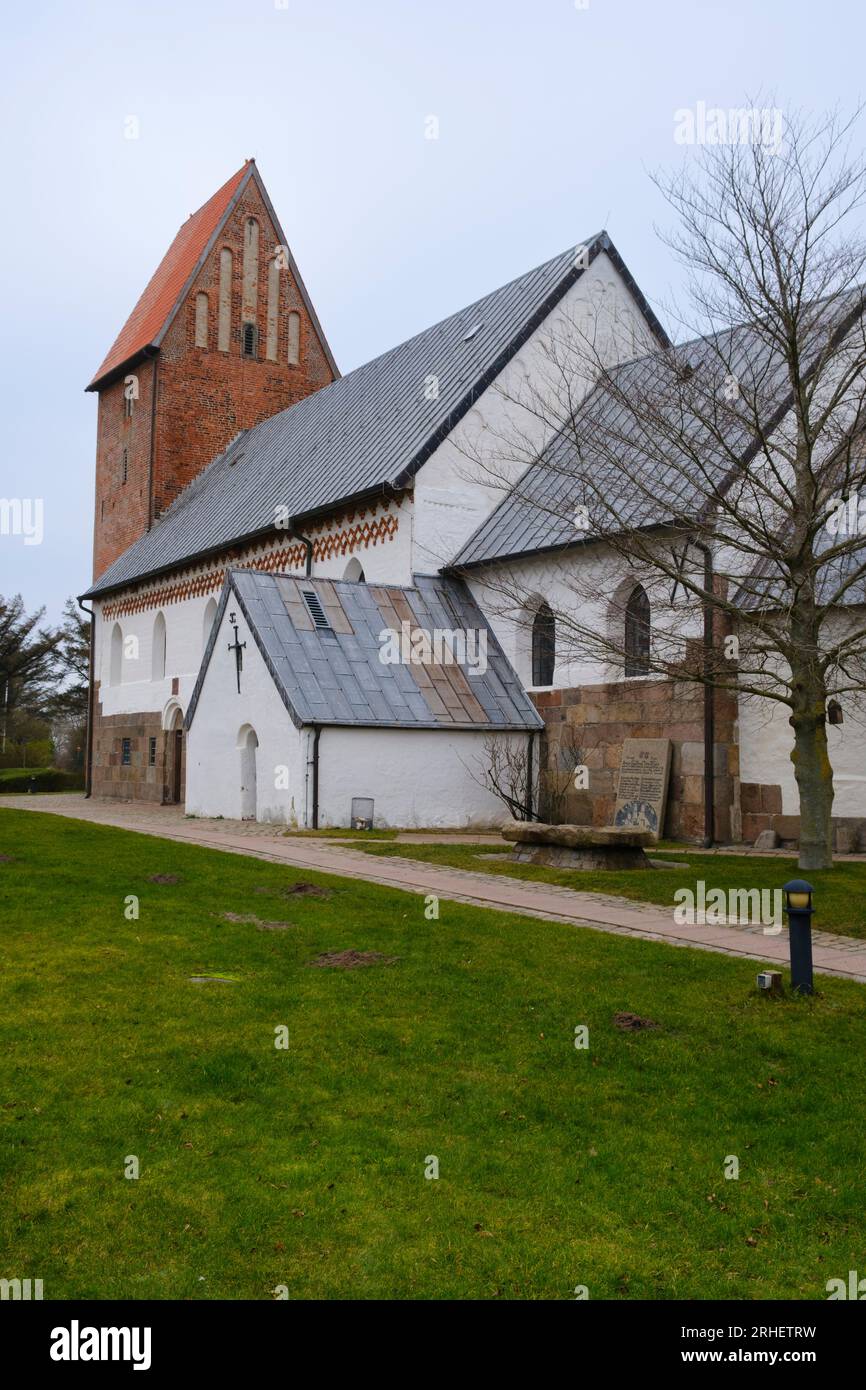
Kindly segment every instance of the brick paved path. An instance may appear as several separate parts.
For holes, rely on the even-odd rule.
[[[187,818],[178,807],[147,806],[69,794],[32,796],[0,796],[0,805],[35,812],[46,812],[283,863],[296,867],[360,879],[425,895],[430,894],[482,908],[497,909],[643,939],[741,956],[786,968],[788,960],[788,932],[767,936],[760,926],[720,925],[677,925],[672,910],[623,898],[392,857],[370,856],[344,841],[285,836],[279,826],[237,821]],[[812,937],[815,972],[849,978],[866,983],[866,941],[815,930]],[[502,843],[492,836],[477,837],[485,843]],[[444,840],[450,837],[431,836],[423,838]]]

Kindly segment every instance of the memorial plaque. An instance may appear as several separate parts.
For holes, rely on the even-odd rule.
[[[663,831],[671,755],[671,741],[663,738],[649,739],[628,739],[624,740],[613,824],[617,827],[651,831],[658,839]]]

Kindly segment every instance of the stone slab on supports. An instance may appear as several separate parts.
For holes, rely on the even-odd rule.
[[[570,825],[552,825],[536,822],[513,822],[502,827],[502,837],[516,844],[512,856],[513,862],[530,863],[577,870],[615,870],[652,868],[644,847],[653,844],[656,838],[652,832],[615,828],[599,828]]]

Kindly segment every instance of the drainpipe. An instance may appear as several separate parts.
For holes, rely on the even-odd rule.
[[[298,540],[306,547],[305,575],[311,578],[313,557],[313,542],[307,537],[293,529],[293,533]]]
[[[88,615],[90,619],[89,665],[88,678],[87,720],[86,733],[85,774],[85,797],[89,798],[92,793],[92,768],[93,722],[94,673],[94,651],[95,617],[93,610],[86,608],[78,597],[76,601],[81,611]]]
[[[526,818],[529,822],[535,819],[533,807],[533,796],[535,732],[530,732],[528,736],[527,761],[527,791]]]
[[[156,354],[152,358],[152,387],[148,474],[148,503],[147,530],[152,529],[154,522],[154,482],[156,439],[157,376],[158,368],[158,358]]]
[[[312,829],[318,829],[319,813],[319,745],[321,730],[320,726],[314,725],[312,765]]]
[[[703,611],[704,731],[704,828],[703,847],[708,848],[714,844],[714,745],[715,739],[714,690],[709,678],[713,668],[713,605],[704,598]],[[708,594],[714,593],[714,574],[712,551],[707,543],[695,541],[695,545],[704,555],[704,591]]]

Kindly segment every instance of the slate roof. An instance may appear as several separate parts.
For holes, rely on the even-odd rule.
[[[285,240],[254,162],[250,159],[200,208],[182,225],[86,390],[93,391],[120,373],[143,355],[157,350],[178,308],[222,228],[251,179],[255,179],[284,245]],[[336,368],[294,261],[289,256],[289,265],[331,365],[336,373]]]
[[[575,265],[575,248],[571,248],[246,432],[191,483],[162,518],[91,586],[86,596],[97,596],[245,540],[274,533],[274,510],[280,505],[297,524],[342,504],[401,490],[582,273]],[[605,250],[625,277],[662,342],[668,340],[605,232],[589,240],[587,264]],[[439,377],[438,399],[427,400],[423,391],[426,377]]]
[[[413,587],[332,581],[237,569],[227,573],[217,614],[187,714],[186,727],[192,724],[212,652],[220,634],[221,619],[229,602],[241,611],[294,724],[457,730],[538,730],[544,725],[465,584],[440,577],[417,577]],[[387,664],[381,660],[383,629],[400,633],[404,620],[413,630],[486,633],[486,664],[472,660],[480,648],[469,648],[470,663],[454,664],[444,657],[439,664]],[[330,624],[327,630],[317,628],[301,591],[313,590]],[[479,667],[478,675],[469,674],[472,663]]]
[[[618,524],[625,529],[687,523],[701,513],[713,488],[723,487],[737,457],[746,462],[755,443],[754,433],[744,427],[743,418],[724,415],[722,386],[729,372],[761,404],[765,430],[785,414],[791,400],[785,362],[771,352],[763,335],[751,326],[742,326],[622,364],[611,372],[613,386],[597,385],[578,409],[573,426],[562,430],[466,542],[450,564],[457,570],[540,552],[565,549],[593,539],[591,517],[600,513],[599,534]],[[840,331],[863,309],[861,288],[817,311],[810,336],[816,344],[825,342],[829,331]],[[641,417],[640,399],[659,402],[669,425]],[[719,402],[715,427],[724,433],[724,448],[705,424],[709,402]],[[581,535],[573,520],[578,505],[587,505],[591,527]],[[678,386],[673,363],[691,370]],[[608,509],[599,508],[597,498],[606,494],[612,499]],[[695,470],[691,454],[701,459],[702,473]],[[680,436],[688,441],[688,449],[676,446]]]

